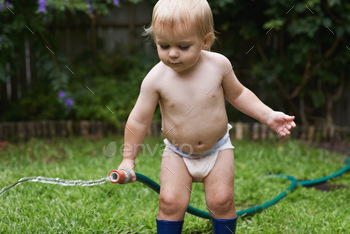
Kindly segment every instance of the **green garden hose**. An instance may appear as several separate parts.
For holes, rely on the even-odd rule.
[[[295,188],[297,184],[297,180],[294,177],[286,175],[271,175],[271,177],[275,177],[286,178],[292,182],[290,186],[288,187],[286,191],[283,192],[276,197],[269,201],[261,205],[259,205],[249,208],[245,210],[238,211],[237,214],[239,216],[249,215],[267,208],[275,204],[287,195],[287,192],[291,191]],[[159,194],[160,190],[160,185],[156,183],[156,182],[146,176],[139,173],[135,173],[137,179],[135,180],[144,184]],[[203,218],[210,219],[210,214],[207,212],[200,210],[189,205],[187,209],[187,212],[193,215]]]
[[[261,205],[257,205],[247,209],[243,210],[237,212],[237,216],[243,216],[250,215],[268,208],[275,204],[285,197],[287,196],[288,192],[292,192],[296,187],[297,185],[306,186],[314,185],[326,182],[327,180],[332,179],[341,175],[349,170],[350,170],[350,161],[345,167],[338,171],[332,174],[318,179],[310,180],[298,181],[295,177],[287,175],[269,175],[269,177],[285,178],[291,181],[290,185],[287,189],[271,200]],[[136,181],[144,184],[159,194],[160,190],[160,185],[151,179],[144,175],[139,173],[135,173],[137,178]],[[189,205],[187,209],[187,212],[193,215],[207,219],[210,219],[210,213],[200,210]]]
[[[307,186],[314,185],[326,182],[328,180],[339,176],[344,173],[350,169],[350,161],[347,166],[346,166],[340,170],[330,175],[320,178],[312,180],[310,180],[298,181],[298,184],[303,186]]]
[[[26,177],[21,179],[17,182],[11,185],[4,188],[0,191],[0,197],[7,191],[15,186],[25,182],[38,182],[45,183],[56,184],[64,186],[92,186],[102,184],[108,181],[115,183],[122,183],[130,181],[130,172],[123,170],[112,170],[107,178],[103,178],[96,180],[85,181],[79,180],[67,180],[56,178],[34,177]],[[309,186],[318,184],[323,183],[330,179],[337,177],[350,170],[350,161],[349,157],[346,161],[347,165],[340,170],[334,173],[324,177],[312,180],[298,181],[295,177],[287,175],[269,175],[269,177],[285,178],[291,181],[290,185],[287,189],[271,200],[261,205],[257,205],[247,209],[236,212],[238,216],[243,216],[250,215],[263,210],[275,204],[285,197],[286,197],[288,193],[293,191],[297,185],[305,186]],[[136,181],[142,183],[153,190],[159,194],[160,192],[160,185],[151,179],[144,175],[136,172]],[[207,212],[198,209],[188,205],[187,212],[196,216],[208,219],[210,219],[210,214]]]

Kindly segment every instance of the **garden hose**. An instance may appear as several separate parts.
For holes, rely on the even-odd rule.
[[[245,216],[250,215],[268,208],[275,204],[285,197],[287,196],[288,192],[292,192],[296,187],[298,185],[305,186],[309,186],[318,184],[323,183],[330,179],[337,177],[350,170],[350,163],[347,158],[348,164],[340,170],[332,174],[318,179],[310,180],[298,181],[295,177],[287,175],[280,175],[282,174],[274,175],[268,175],[268,177],[272,177],[283,178],[290,180],[291,182],[290,186],[287,189],[271,200],[266,202],[263,204],[254,206],[250,208],[243,210],[237,212],[237,216]],[[160,192],[160,185],[148,177],[144,175],[139,173],[135,173],[136,175],[136,181],[140,182],[150,188],[154,191],[159,194]],[[125,183],[120,178],[128,177],[128,176],[132,177],[130,173],[126,173],[126,170],[112,170],[109,174],[109,180],[113,183]],[[193,207],[190,204],[187,209],[187,212],[191,214],[202,218],[209,219],[211,217],[209,213],[198,209]]]
[[[297,183],[303,186],[307,186],[314,185],[326,182],[328,180],[339,176],[344,173],[350,169],[350,165],[349,158],[345,161],[348,162],[347,166],[346,166],[340,170],[330,175],[316,179],[312,180],[297,181],[299,182]]]
[[[108,177],[103,178],[96,180],[83,181],[81,180],[67,180],[58,178],[34,177],[28,177],[22,178],[15,183],[2,189],[0,192],[0,197],[6,192],[17,185],[21,184],[25,182],[37,182],[61,185],[64,186],[92,186],[102,184],[109,180],[112,183],[127,183],[131,181],[131,175],[130,171],[124,170],[114,170],[109,173]],[[305,186],[309,186],[318,184],[323,183],[330,179],[332,179],[341,175],[350,170],[350,157],[345,162],[348,164],[345,167],[338,171],[334,173],[327,176],[312,180],[298,181],[295,177],[287,175],[268,175],[268,177],[272,177],[283,178],[290,180],[291,182],[290,186],[287,189],[271,200],[261,205],[257,205],[247,209],[236,212],[238,216],[242,216],[251,215],[255,213],[263,210],[275,204],[285,197],[286,197],[288,193],[293,191],[297,185]],[[154,191],[159,194],[160,192],[160,185],[151,179],[144,175],[136,172],[136,181],[142,183]],[[187,212],[193,215],[203,218],[210,219],[210,214],[207,212],[198,209],[188,205]]]

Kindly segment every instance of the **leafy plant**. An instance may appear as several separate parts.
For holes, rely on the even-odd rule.
[[[328,1],[310,0],[302,3],[279,0],[257,1],[244,1],[227,0],[225,1],[210,1],[213,8],[216,26],[219,32],[219,42],[217,49],[230,57],[241,80],[259,92],[267,102],[282,109],[288,108],[288,112],[293,113],[302,124],[314,123],[315,116],[323,118],[323,123],[332,126],[333,105],[341,95],[350,70],[348,63],[350,56],[349,42],[350,36],[350,18],[348,12],[350,8],[350,4],[345,0]]]
[[[87,119],[94,119],[107,121],[117,125],[126,120],[137,99],[141,83],[153,64],[152,59],[148,59],[142,53],[141,55],[127,56],[118,55],[107,61],[105,56],[103,55],[96,59],[88,61],[84,60],[82,64],[77,63],[75,69],[80,73],[82,78],[72,83],[71,92],[75,101],[75,109],[76,119],[80,120]],[[83,64],[88,64],[93,62],[95,66],[83,66]]]
[[[61,119],[94,119],[110,121],[118,124],[120,120],[126,120],[125,116],[137,95],[134,91],[138,90],[140,82],[145,74],[141,58],[137,56],[133,59],[117,52],[112,59],[110,55],[102,54],[97,51],[86,51],[72,64],[67,67],[68,62],[65,56],[60,53],[60,49],[50,30],[50,26],[60,22],[64,22],[71,17],[84,21],[94,21],[98,15],[107,14],[112,7],[118,6],[129,1],[108,0],[100,1],[93,0],[89,1],[83,0],[72,1],[56,0],[31,0],[23,2],[18,0],[6,1],[0,0],[0,82],[6,82],[8,76],[14,75],[18,69],[23,69],[23,61],[16,59],[22,56],[25,50],[24,41],[29,44],[32,53],[31,57],[36,68],[32,75],[32,89],[23,94],[23,98],[17,101],[12,101],[12,107],[16,105],[17,109],[10,108],[6,103],[0,107],[0,111],[7,114],[1,115],[2,120],[12,120],[50,119],[54,118]],[[72,68],[83,79],[73,81]],[[86,87],[91,87],[96,93],[95,98],[91,99],[92,92]],[[138,68],[135,67],[136,63],[135,59],[139,60]],[[140,1],[129,0],[134,4]],[[132,80],[128,86],[127,82],[128,79]],[[60,94],[65,93],[65,98]],[[115,112],[116,116],[114,116],[111,112]]]

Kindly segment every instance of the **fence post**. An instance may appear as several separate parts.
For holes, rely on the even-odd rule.
[[[80,124],[80,132],[82,136],[86,136],[89,135],[89,122],[87,121],[81,121]]]
[[[47,121],[40,121],[40,126],[42,129],[42,136],[44,137],[48,137],[49,133],[47,125]]]
[[[267,138],[267,133],[269,130],[267,126],[268,125],[261,124],[261,139],[264,140]]]
[[[41,125],[40,121],[35,121],[34,123],[34,127],[36,130],[36,137],[41,137],[43,136],[42,131],[43,133],[43,129]]]
[[[242,140],[243,138],[243,127],[242,123],[239,122],[235,124],[235,131],[236,129],[235,134],[235,136],[237,140]]]
[[[19,135],[17,135],[20,140],[24,140],[28,138],[27,137],[25,126],[25,122],[18,122],[17,125],[17,134]]]
[[[315,127],[313,126],[309,126],[308,131],[308,141],[313,141],[314,140],[315,132]]]
[[[259,132],[260,124],[256,122],[253,124],[252,135],[252,140],[257,141],[255,140],[259,140],[260,136]]]
[[[72,120],[68,120],[66,124],[68,136],[73,136],[73,124]]]
[[[55,125],[54,121],[48,121],[47,123],[49,136],[52,137],[56,135],[56,132]]]

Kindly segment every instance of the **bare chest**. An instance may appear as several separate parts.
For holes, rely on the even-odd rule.
[[[220,77],[213,75],[206,75],[202,73],[195,78],[187,79],[170,79],[162,84],[160,96],[161,104],[163,108],[168,108],[181,111],[181,110],[185,111],[193,106],[200,105],[209,105],[216,102],[219,99],[223,98],[223,93],[222,88],[221,81]]]

